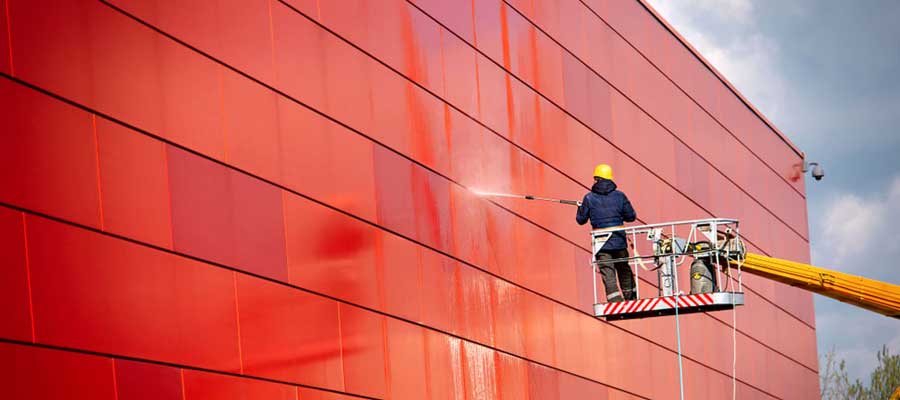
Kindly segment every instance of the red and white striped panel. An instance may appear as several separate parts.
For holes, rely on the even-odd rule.
[[[693,307],[713,304],[714,302],[712,295],[705,293],[692,295],[649,298],[604,304],[601,315],[608,315],[627,314],[640,312],[660,310],[674,308],[677,301],[680,308],[689,307]]]

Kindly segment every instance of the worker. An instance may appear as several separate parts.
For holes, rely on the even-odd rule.
[[[594,183],[590,192],[585,195],[577,211],[576,221],[580,226],[590,221],[593,229],[607,228],[621,226],[626,222],[636,221],[636,213],[626,195],[618,189],[613,180],[612,168],[606,164],[599,164],[594,171]],[[635,299],[635,287],[634,276],[626,259],[629,257],[626,237],[624,231],[615,231],[609,238],[597,254],[597,261],[604,285],[608,302],[616,302]]]

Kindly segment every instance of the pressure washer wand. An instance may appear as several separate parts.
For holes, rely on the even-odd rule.
[[[522,195],[503,193],[486,192],[475,190],[471,190],[476,194],[480,196],[489,197],[499,197],[516,198],[530,200],[535,200],[552,202],[570,205],[578,206],[582,205],[580,201],[539,197],[531,195]]]

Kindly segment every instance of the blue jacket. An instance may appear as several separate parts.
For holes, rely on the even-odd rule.
[[[582,205],[577,208],[576,221],[579,225],[584,225],[589,219],[593,229],[604,228],[622,225],[626,222],[636,221],[636,213],[627,197],[623,192],[616,190],[617,186],[612,180],[601,179],[592,186],[591,191],[585,195],[582,201]],[[611,251],[627,249],[627,242],[623,231],[617,231],[610,238],[601,250],[606,251]]]

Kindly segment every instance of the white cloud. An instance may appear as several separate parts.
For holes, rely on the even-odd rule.
[[[778,66],[779,62],[780,52],[777,42],[755,29],[756,21],[752,3],[746,0],[696,0],[689,2],[678,2],[658,0],[651,0],[652,6],[693,46],[717,69],[752,103],[770,119],[777,120],[784,104],[786,81]],[[712,27],[719,26],[732,26],[738,24],[743,27],[739,33],[723,32]],[[705,32],[715,32],[714,36]]]
[[[895,225],[900,219],[900,176],[896,176],[881,192],[864,196],[854,193],[840,193],[827,205],[820,232],[813,237],[814,252],[813,262],[824,265],[830,265],[845,272],[865,275],[878,274],[872,278],[891,279],[895,282],[900,281],[895,275],[887,272],[881,263],[895,261],[900,254]]]

